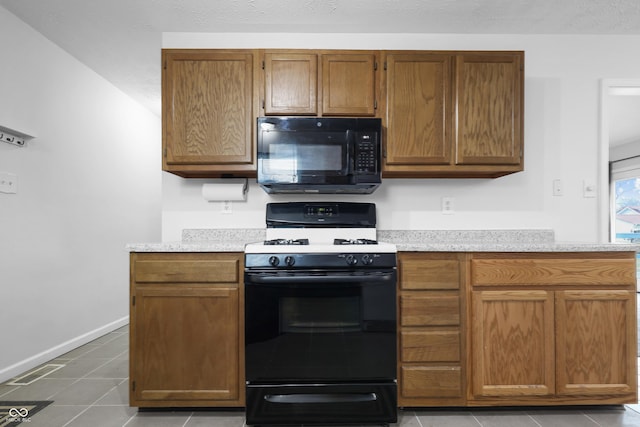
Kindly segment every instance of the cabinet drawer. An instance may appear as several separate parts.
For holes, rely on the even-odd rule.
[[[401,360],[404,362],[455,362],[460,361],[460,333],[456,329],[449,331],[407,331],[401,332]]]
[[[428,326],[432,325],[439,326],[450,325],[455,326],[460,324],[460,303],[458,295],[433,295],[429,293],[424,293],[421,295],[402,295],[400,298],[400,312],[401,326]]]
[[[436,366],[432,367],[414,366],[404,366],[401,370],[401,393],[402,397],[431,397],[435,398],[450,397],[458,397],[462,395],[462,378],[460,366]]]
[[[458,260],[444,259],[424,259],[424,257],[413,257],[405,255],[400,257],[399,262],[401,288],[405,290],[427,290],[450,289],[458,289],[460,280],[459,264]]]
[[[167,282],[174,283],[237,283],[239,280],[239,267],[240,259],[230,259],[192,260],[137,260],[134,265],[134,282],[141,283]]]
[[[567,258],[507,258],[473,259],[471,263],[471,278],[473,286],[516,285],[594,285],[598,286],[607,285],[635,285],[635,258],[601,259],[586,257],[582,258],[577,257]]]

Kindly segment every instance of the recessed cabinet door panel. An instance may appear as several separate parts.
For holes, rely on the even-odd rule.
[[[635,293],[631,291],[599,290],[601,291],[558,291],[556,295],[557,307],[557,374],[558,394],[569,395],[607,395],[632,394],[637,391],[637,351],[635,335]]]
[[[372,54],[322,54],[322,115],[342,115],[375,116],[375,68],[376,56]]]
[[[264,107],[266,115],[279,114],[305,115],[303,114],[313,115],[317,114],[317,72],[318,54],[290,53],[265,53],[265,103]]]
[[[522,125],[523,94],[522,57],[517,55],[483,54],[465,54],[457,56],[456,69],[457,113],[457,148],[456,163],[466,165],[478,164],[513,165],[520,163],[523,146]]]
[[[483,396],[534,396],[554,394],[554,318],[553,293],[546,291],[524,291],[476,291],[472,292],[473,314],[471,322],[473,347],[471,352],[473,363],[473,394],[478,397]]]
[[[387,151],[386,164],[392,169],[397,165],[416,165],[449,164],[451,160],[450,118],[452,113],[451,106],[451,57],[447,55],[425,54],[389,54],[387,58],[387,108],[388,112],[387,123]]]
[[[146,288],[138,290],[135,306],[136,325],[135,336],[136,342],[135,353],[131,354],[135,385],[135,398],[140,401],[188,401],[237,400],[239,396],[239,378],[238,353],[240,347],[238,325],[238,289],[226,288],[178,288],[170,289]]]
[[[252,107],[253,95],[253,53],[198,52],[166,54],[163,95],[165,134],[165,160],[167,165],[184,164],[192,165],[199,164],[213,165],[218,164],[251,164],[253,157],[252,124],[255,120]]]

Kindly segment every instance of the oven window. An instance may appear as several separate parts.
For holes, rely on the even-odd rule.
[[[245,352],[247,381],[258,384],[269,384],[275,381],[292,381],[306,383],[329,383],[350,380],[374,380],[393,379],[396,375],[396,298],[395,283],[329,283],[277,285],[255,284],[245,277]]]
[[[362,329],[361,318],[360,297],[336,297],[320,298],[298,297],[285,297],[280,299],[280,333],[334,333],[357,332]]]

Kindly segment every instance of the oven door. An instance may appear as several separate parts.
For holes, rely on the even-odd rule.
[[[330,271],[271,273],[245,273],[245,348],[247,388],[246,425],[274,424],[353,424],[392,423],[397,421],[396,349],[396,270],[384,271]]]
[[[255,384],[336,382],[394,380],[396,376],[396,270],[363,272],[355,271],[340,272],[252,273],[245,273],[245,336],[246,382]]]

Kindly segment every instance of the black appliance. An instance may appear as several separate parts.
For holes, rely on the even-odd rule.
[[[245,323],[246,421],[248,425],[351,424],[384,424],[397,422],[396,288],[397,278],[395,245],[375,241],[375,205],[367,203],[272,203],[267,206],[267,241],[247,245],[245,251]]]
[[[258,117],[257,122],[257,143],[258,153],[257,182],[267,193],[342,193],[365,194],[372,193],[381,184],[381,118],[318,118],[286,117]]]

